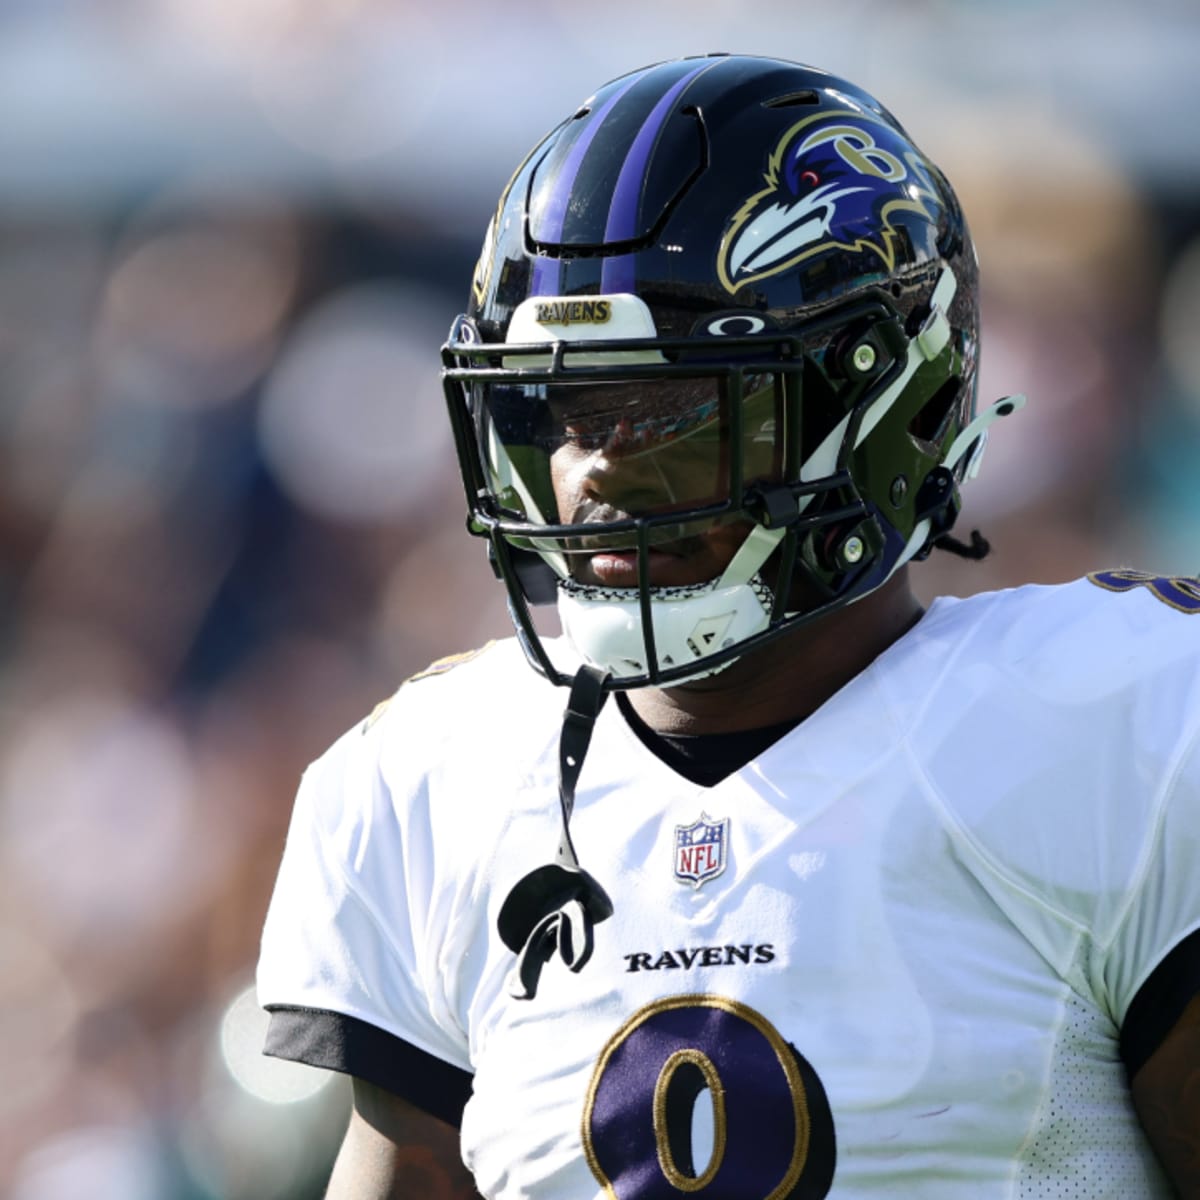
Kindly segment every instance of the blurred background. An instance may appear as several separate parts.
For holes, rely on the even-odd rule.
[[[957,183],[985,268],[983,398],[1025,390],[1031,402],[1019,419],[998,426],[965,513],[997,546],[983,565],[936,557],[917,573],[925,595],[1066,578],[1121,563],[1173,574],[1200,569],[1200,6],[1193,0],[840,0],[836,5],[611,0],[605,5],[463,0],[448,8],[391,0],[0,0],[0,1196],[7,1200],[226,1200],[318,1197],[345,1116],[345,1085],[321,1073],[260,1059],[261,1019],[247,990],[294,790],[303,766],[414,670],[509,629],[482,547],[468,539],[437,378],[439,345],[466,292],[486,221],[511,170],[539,136],[607,78],[659,58],[717,49],[780,54],[842,72],[879,95]]]

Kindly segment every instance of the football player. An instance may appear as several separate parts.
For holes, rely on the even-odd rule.
[[[920,606],[908,570],[936,548],[980,556],[983,538],[955,539],[961,484],[978,469],[990,425],[1021,407],[1015,395],[976,408],[979,279],[968,227],[949,183],[888,110],[857,86],[816,69],[767,58],[713,55],[655,64],[606,84],[543,140],[516,171],[489,224],[468,304],[443,351],[445,384],[471,518],[509,595],[517,637],[424,671],[305,773],[264,936],[258,988],[271,1017],[268,1052],[352,1074],[355,1109],[328,1195],[361,1199],[478,1193],[501,1200],[621,1199],[818,1200],[1200,1196],[1200,583],[1127,570]],[[457,1126],[467,1174],[445,1160]],[[535,612],[555,605],[560,631]]]

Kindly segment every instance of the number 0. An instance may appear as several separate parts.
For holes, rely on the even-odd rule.
[[[590,1168],[613,1200],[677,1200],[684,1195],[711,1200],[823,1200],[831,1187],[836,1156],[833,1123],[824,1090],[810,1064],[756,1011],[735,1001],[711,995],[688,995],[659,1000],[636,1013],[608,1042],[593,1072],[583,1118],[583,1144]],[[707,1165],[694,1163],[691,1133],[693,1107],[706,1093],[713,1112],[712,1151]]]

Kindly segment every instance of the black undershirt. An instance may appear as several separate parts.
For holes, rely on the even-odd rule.
[[[769,726],[739,732],[698,735],[664,734],[656,732],[640,718],[624,693],[617,693],[617,702],[628,725],[645,746],[672,769],[693,783],[707,787],[715,785],[753,760],[800,723],[800,718]]]

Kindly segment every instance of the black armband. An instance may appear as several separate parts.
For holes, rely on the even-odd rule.
[[[386,1089],[433,1116],[457,1128],[461,1127],[462,1113],[472,1089],[472,1074],[448,1063],[365,1021],[343,1014],[317,1009],[269,1005],[270,1019],[264,1050],[264,1054],[348,1074]]]

